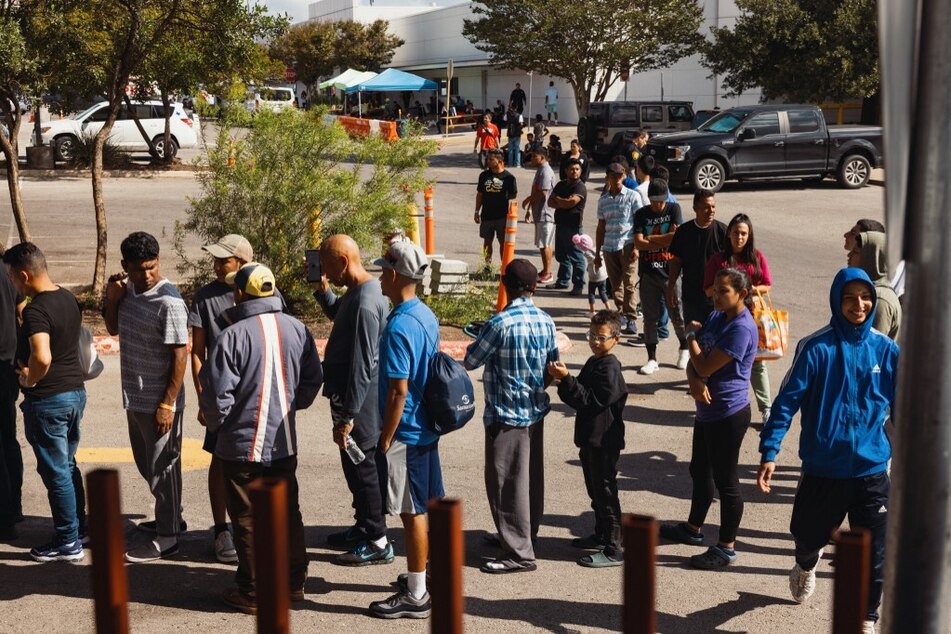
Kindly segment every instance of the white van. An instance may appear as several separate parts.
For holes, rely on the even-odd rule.
[[[99,132],[108,117],[108,102],[100,102],[82,112],[61,120],[48,121],[41,126],[41,139],[32,138],[34,145],[49,145],[54,148],[57,160],[70,160],[75,142],[82,137],[91,137]],[[179,148],[193,148],[198,142],[197,132],[199,124],[197,115],[187,115],[181,103],[169,104],[173,111],[170,120],[171,142],[169,153],[174,157]],[[123,150],[131,152],[148,151],[148,146],[130,114],[126,104],[122,104],[108,141]],[[160,155],[165,155],[164,139],[165,119],[162,114],[163,106],[162,101],[147,101],[143,103],[133,102],[131,107]]]
[[[295,94],[293,86],[262,86],[260,87],[251,87],[249,91],[249,97],[246,103],[248,109],[253,111],[262,110],[268,110],[274,112],[295,107]]]

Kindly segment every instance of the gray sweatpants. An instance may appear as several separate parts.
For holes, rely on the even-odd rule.
[[[485,483],[490,510],[502,545],[511,559],[516,562],[533,562],[535,558],[532,539],[538,532],[544,506],[543,420],[528,427],[514,427],[502,424],[496,424],[486,429],[485,450]]]
[[[657,344],[659,338],[657,334],[662,307],[666,305],[666,278],[654,275],[646,274],[640,276],[639,288],[643,314],[644,324],[645,343],[649,345]],[[685,331],[682,312],[679,306],[668,310],[669,316],[678,340],[682,340],[685,336]]]
[[[176,412],[171,430],[160,437],[156,432],[154,413],[145,413],[126,410],[130,441],[135,462],[139,472],[148,485],[151,492],[155,499],[154,512],[157,533],[161,536],[176,536],[181,532],[179,523],[182,513],[182,481],[180,456],[182,447],[183,411]]]

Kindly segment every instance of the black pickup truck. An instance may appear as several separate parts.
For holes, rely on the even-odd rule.
[[[726,180],[738,179],[797,177],[820,180],[833,173],[843,188],[858,188],[866,185],[872,170],[882,165],[882,128],[866,126],[827,126],[823,114],[815,105],[758,105],[733,108],[719,113],[694,130],[661,135],[649,141],[646,152],[654,157],[656,162],[668,168],[672,185],[688,184],[694,189],[719,190]]]

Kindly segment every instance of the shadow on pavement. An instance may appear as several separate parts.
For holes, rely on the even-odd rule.
[[[508,626],[514,626],[515,631],[520,630],[519,622],[550,632],[562,634],[573,634],[580,628],[594,628],[620,631],[621,607],[617,604],[605,604],[553,599],[539,599],[525,598],[494,600],[475,597],[465,597],[465,610],[467,614],[486,618],[506,621]]]
[[[658,631],[667,633],[708,632],[738,632],[743,630],[720,629],[720,626],[739,616],[751,611],[773,605],[796,605],[791,599],[782,599],[777,597],[739,591],[737,599],[682,616],[658,613],[657,618]]]

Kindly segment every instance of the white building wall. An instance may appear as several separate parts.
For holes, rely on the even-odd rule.
[[[390,66],[436,80],[445,78],[447,61],[453,58],[460,97],[473,101],[476,108],[494,107],[498,99],[505,103],[516,82],[528,93],[531,85],[530,114],[544,113],[544,90],[552,80],[559,92],[559,120],[572,123],[579,119],[571,87],[561,79],[535,75],[531,80],[525,72],[491,68],[487,54],[479,50],[462,35],[463,20],[473,17],[470,2],[455,0],[374,0],[372,7],[367,0],[321,0],[310,5],[310,19],[353,19],[363,22],[386,18],[390,24],[390,31],[404,40],[405,44],[397,49]],[[760,91],[754,90],[732,98],[723,97],[722,89],[701,64],[699,56],[691,56],[664,70],[635,74],[627,83],[619,81],[609,90],[607,100],[681,100],[692,101],[695,109],[724,108],[759,103]],[[702,32],[709,37],[711,27],[733,26],[739,13],[734,0],[702,0],[704,8]],[[411,98],[428,104],[429,93]]]

